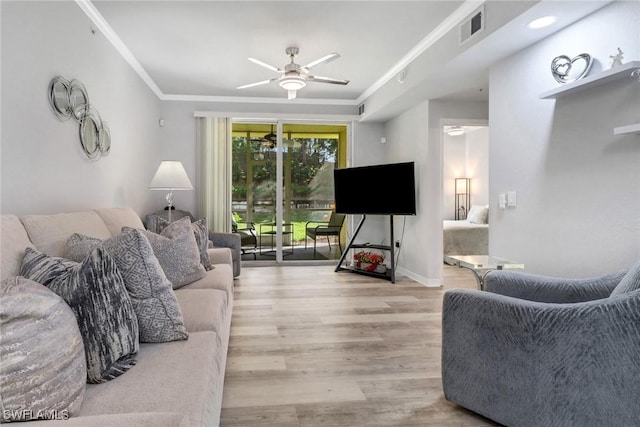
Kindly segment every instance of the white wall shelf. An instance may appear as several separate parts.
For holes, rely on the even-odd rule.
[[[640,61],[632,61],[622,65],[582,79],[569,83],[563,85],[540,94],[540,99],[555,99],[604,84],[613,81],[627,77],[628,78],[635,69],[640,69]]]
[[[629,125],[614,128],[613,132],[615,136],[616,135],[636,134],[640,134],[640,123],[637,123]]]

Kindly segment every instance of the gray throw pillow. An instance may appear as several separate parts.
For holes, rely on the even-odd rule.
[[[208,271],[214,268],[212,264],[207,250],[209,246],[208,229],[206,218],[202,218],[191,223],[198,248],[200,256],[200,261],[204,268]],[[156,233],[161,233],[166,227],[170,225],[170,222],[160,217],[156,217]]]
[[[148,239],[155,255],[159,261],[162,268],[167,277],[172,284],[174,289],[177,289],[202,278],[206,275],[206,271],[200,262],[200,255],[192,228],[190,219],[185,217],[170,224],[159,234],[144,230],[143,232]],[[124,226],[123,231],[131,230]]]
[[[640,260],[633,265],[621,280],[611,293],[610,297],[612,297],[635,291],[640,289]]]
[[[74,312],[84,344],[87,368],[87,383],[104,383],[124,373],[135,364],[135,355],[139,348],[137,319],[121,276],[113,259],[101,248],[94,249],[86,259],[81,263],[47,255],[27,247],[22,263],[20,275],[44,285],[60,296]]]
[[[66,419],[78,413],[84,396],[87,375],[85,353],[82,339],[74,313],[60,297],[42,285],[22,277],[11,277],[0,283],[0,386],[2,406],[1,422],[26,421],[37,419]]]
[[[171,283],[166,277],[158,261],[148,240],[142,231],[137,229],[130,229],[125,232],[104,241],[75,233],[66,242],[64,257],[79,262],[86,258],[95,247],[102,247],[113,258],[123,278],[125,286],[131,299],[138,321],[140,342],[152,342],[156,343],[187,339],[188,335],[180,308]]]

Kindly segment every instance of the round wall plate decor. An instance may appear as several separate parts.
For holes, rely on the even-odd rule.
[[[89,98],[86,89],[83,84],[79,81],[74,79],[70,82],[69,89],[69,105],[75,119],[79,122],[82,120],[82,113],[85,107],[89,105]]]
[[[100,155],[100,135],[101,121],[97,113],[89,106],[87,106],[81,110],[81,116],[79,130],[79,134],[82,148],[89,159],[93,160],[98,158]]]
[[[71,116],[71,112],[69,96],[69,81],[59,76],[57,76],[51,80],[48,93],[50,105],[58,119],[63,120],[68,120]]]
[[[111,137],[110,130],[106,122],[102,121],[101,126],[99,132],[99,146],[101,155],[108,155],[110,151],[111,143]]]

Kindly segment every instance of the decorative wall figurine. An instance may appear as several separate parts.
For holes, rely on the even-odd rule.
[[[622,65],[623,53],[619,47],[618,48],[617,47],[618,53],[614,55],[608,56],[611,60],[611,68],[617,67]]]
[[[72,118],[79,124],[79,136],[82,148],[85,153],[90,160],[97,160],[101,156],[108,155],[110,151],[111,141],[110,131],[107,123],[102,120],[97,110],[90,104],[88,94],[83,84],[76,79],[69,81],[58,75],[51,80],[48,91],[50,104],[56,116],[62,121]]]
[[[585,53],[583,53],[573,58],[570,58],[565,55],[561,55],[553,59],[551,65],[551,71],[555,80],[560,83],[566,83],[578,80],[586,76],[590,69],[592,64],[592,59],[590,55]]]

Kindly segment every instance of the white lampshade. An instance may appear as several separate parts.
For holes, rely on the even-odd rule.
[[[149,188],[153,190],[192,190],[193,187],[185,170],[181,162],[179,161],[162,161],[151,182]]]

